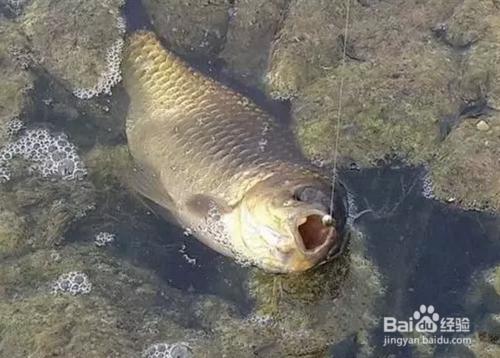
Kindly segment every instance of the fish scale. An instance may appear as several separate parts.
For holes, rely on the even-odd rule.
[[[313,223],[314,228],[326,241],[320,242],[317,252],[307,252],[306,248],[296,248],[301,243],[289,231],[305,220],[301,215],[320,217],[327,213],[319,210],[317,204],[299,203],[303,209],[286,212],[281,203],[275,208],[267,207],[293,198],[292,192],[286,188],[303,184],[317,186],[319,190],[329,190],[329,179],[313,169],[296,146],[290,129],[282,125],[250,99],[198,72],[163,47],[153,33],[138,32],[129,36],[123,59],[123,81],[130,99],[126,127],[129,149],[136,165],[133,186],[142,194],[169,211],[184,225],[192,228],[200,240],[223,254],[253,263],[275,272],[287,272],[307,269],[326,256],[334,243],[336,247],[340,244],[331,229]],[[280,199],[270,200],[274,189]],[[276,231],[270,227],[285,224]],[[219,219],[210,218],[212,210]],[[279,214],[272,218],[273,209]]]
[[[231,144],[241,144],[246,152],[250,164],[257,164],[273,159],[276,155],[262,156],[259,152],[259,141],[262,137],[263,122],[271,122],[266,114],[249,100],[223,85],[216,85],[212,80],[200,75],[172,54],[165,51],[153,35],[145,33],[133,35],[129,42],[129,46],[124,59],[124,82],[133,100],[141,99],[141,108],[150,108],[159,116],[170,109],[182,106],[182,110],[167,121],[163,121],[165,130],[177,125],[180,133],[172,133],[172,141],[176,143],[176,148],[171,148],[171,154],[162,159],[175,162],[179,155],[172,153],[190,147],[194,148],[191,155],[196,172],[194,176],[203,171],[203,165],[208,165],[207,169],[215,175],[217,171],[232,176],[236,174],[229,168],[219,168],[210,162],[213,157],[219,158],[222,164],[239,163],[246,158],[241,158],[242,152],[236,152]],[[274,126],[275,131],[281,131],[276,137],[275,143],[283,159],[294,159],[292,153],[298,154],[282,136],[288,129]],[[237,201],[240,197],[232,195],[232,201]],[[215,144],[209,139],[215,137]],[[182,158],[184,153],[178,153]],[[213,94],[217,90],[216,98]]]

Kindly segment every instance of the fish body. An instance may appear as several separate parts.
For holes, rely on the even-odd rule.
[[[137,32],[129,37],[123,60],[124,84],[130,99],[126,128],[129,149],[135,163],[134,188],[162,209],[166,209],[183,226],[190,229],[196,237],[213,249],[240,262],[253,264],[271,272],[290,272],[306,270],[340,251],[342,246],[346,212],[343,189],[339,184],[333,210],[335,225],[321,220],[329,214],[331,186],[328,179],[309,165],[295,144],[290,129],[282,125],[250,99],[195,70],[174,54],[165,49],[152,32]]]

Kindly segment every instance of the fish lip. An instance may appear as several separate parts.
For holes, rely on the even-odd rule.
[[[348,243],[348,235],[345,234],[345,232],[341,232],[343,233],[338,233],[338,238],[336,244],[332,245],[332,246],[328,252],[323,262],[327,262],[332,260],[340,256],[344,251]]]
[[[324,242],[318,246],[312,249],[307,249],[302,237],[299,231],[299,227],[306,222],[308,217],[316,215],[322,217],[327,215],[323,210],[314,209],[313,210],[301,211],[297,214],[293,227],[293,234],[295,242],[303,255],[312,260],[321,260],[321,258],[326,258],[334,247],[338,246],[339,236],[334,226],[330,226]]]

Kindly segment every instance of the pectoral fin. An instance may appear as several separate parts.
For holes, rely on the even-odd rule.
[[[130,173],[128,182],[131,187],[140,194],[159,206],[171,212],[175,212],[176,208],[173,200],[161,182],[157,174],[143,166],[135,165]],[[156,207],[154,211],[158,211]]]

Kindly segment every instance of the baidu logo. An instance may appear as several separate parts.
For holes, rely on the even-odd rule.
[[[425,306],[427,305],[421,305],[420,308],[413,313],[413,317],[415,320],[415,331],[420,332],[424,332],[433,333],[438,330],[439,314],[435,312],[435,309],[433,305]]]
[[[404,320],[400,321],[393,317],[384,317],[384,332],[388,333],[395,332],[419,332],[434,333],[438,331],[439,314],[435,310],[433,305],[425,306],[427,305],[421,305],[408,320]]]
[[[399,337],[384,336],[384,346],[391,344],[402,346],[409,344],[462,344],[471,339],[466,337],[460,338],[448,338],[441,333],[470,333],[470,320],[466,317],[441,317],[436,311],[434,305],[426,305],[422,304],[407,320],[399,320],[394,317],[384,317],[383,322],[384,333],[399,333],[404,335]],[[423,336],[417,337],[412,337],[404,334],[413,332],[425,334]]]

